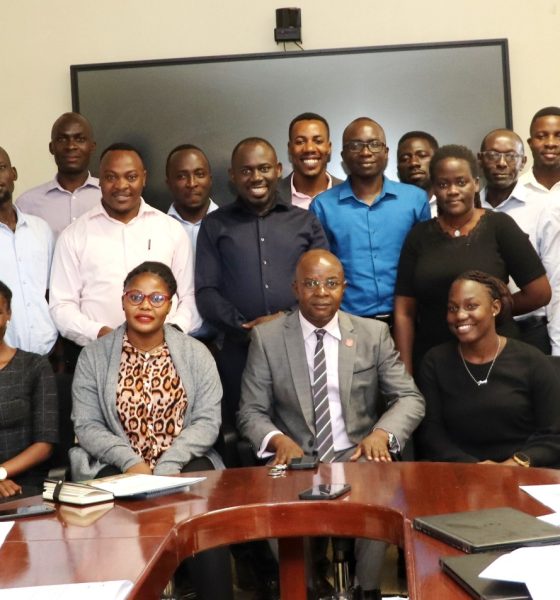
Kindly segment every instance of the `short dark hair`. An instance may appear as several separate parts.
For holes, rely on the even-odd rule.
[[[434,152],[440,147],[435,137],[428,133],[423,131],[418,130],[416,131],[409,131],[402,135],[397,144],[397,148],[403,143],[409,139],[418,138],[426,140],[429,144]]]
[[[471,150],[465,146],[461,145],[450,144],[442,146],[435,152],[430,163],[430,177],[433,182],[436,165],[443,160],[450,158],[465,160],[469,165],[472,176],[476,178],[479,177],[479,168],[477,159]]]
[[[202,154],[209,166],[210,163],[204,151],[197,146],[192,144],[181,144],[172,149],[169,153],[166,160],[165,171],[167,177],[168,173],[169,163],[172,156],[177,152],[191,150],[196,151]]]
[[[530,126],[530,131],[531,131],[536,120],[542,117],[549,116],[560,116],[560,107],[553,106],[549,106],[541,109],[536,112],[531,121]]]
[[[263,138],[259,137],[249,137],[244,139],[237,143],[232,152],[231,156],[231,160],[233,163],[233,159],[240,147],[246,144],[263,144],[269,147],[274,153],[277,158],[275,147],[274,149],[273,145],[269,141]]]
[[[0,282],[0,296],[4,298],[6,302],[8,309],[11,310],[11,307],[12,293],[10,289],[6,284],[1,281]]]
[[[454,281],[454,283],[458,281],[473,281],[481,284],[487,289],[492,300],[499,300],[501,304],[501,310],[496,319],[496,324],[500,324],[512,317],[513,309],[513,301],[511,293],[506,284],[501,280],[496,277],[482,271],[476,270],[469,270],[459,275]]]
[[[327,130],[328,135],[330,138],[330,128],[328,123],[326,119],[320,115],[316,113],[310,112],[304,112],[294,117],[290,123],[289,128],[289,139],[291,139],[292,129],[295,124],[301,121],[306,121],[311,120],[318,121],[322,122],[325,126]]]
[[[169,266],[163,263],[155,261],[145,261],[129,272],[126,277],[123,284],[123,290],[127,287],[133,279],[139,275],[146,273],[150,273],[159,276],[167,286],[170,296],[174,296],[177,291],[177,282],[174,275]]]
[[[124,151],[133,152],[137,154],[142,162],[144,164],[144,160],[142,155],[138,149],[132,145],[125,142],[115,142],[105,148],[102,152],[100,156],[100,162],[108,152],[115,151]]]

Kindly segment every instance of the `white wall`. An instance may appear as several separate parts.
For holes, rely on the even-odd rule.
[[[559,3],[551,0],[314,0],[292,0],[288,3],[277,0],[98,0],[94,2],[61,0],[2,0],[0,8],[0,116],[0,143],[9,153],[20,174],[15,194],[52,177],[55,168],[47,148],[52,123],[61,113],[71,109],[69,69],[70,64],[276,51],[280,49],[273,40],[276,8],[292,4],[302,8],[303,44],[306,49],[313,49],[497,38],[509,39],[514,126],[525,139],[532,114],[541,107],[560,104],[560,79],[558,67]]]

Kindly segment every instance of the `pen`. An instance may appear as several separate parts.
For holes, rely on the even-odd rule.
[[[148,250],[152,249],[151,248],[151,239],[149,239],[148,242]]]

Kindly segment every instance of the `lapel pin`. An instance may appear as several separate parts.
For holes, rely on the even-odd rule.
[[[346,339],[344,342],[345,346],[349,347],[350,348],[352,347],[354,343],[353,339]]]

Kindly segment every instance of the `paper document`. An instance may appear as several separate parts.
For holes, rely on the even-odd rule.
[[[0,522],[0,546],[2,545],[9,533],[14,524],[14,521],[6,521],[4,522]]]
[[[112,493],[115,498],[122,498],[156,494],[192,485],[204,480],[206,477],[181,477],[161,476],[138,474],[122,474],[90,481],[88,483],[95,487]]]
[[[124,580],[120,581],[97,582],[87,583],[44,586],[4,589],[0,591],[0,600],[75,600],[78,598],[81,600],[125,600],[128,596],[133,586],[131,581]]]
[[[552,513],[550,514],[544,515],[536,518],[540,520],[556,526],[560,527],[560,513]]]
[[[547,484],[545,485],[530,485],[520,486],[521,489],[546,506],[547,506],[556,512],[560,512],[560,484]]]
[[[533,600],[550,600],[557,597],[560,586],[560,573],[558,567],[560,563],[560,545],[528,547],[517,549],[500,557],[480,573],[480,577],[489,579],[525,583]]]

